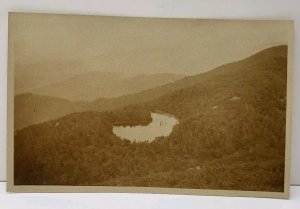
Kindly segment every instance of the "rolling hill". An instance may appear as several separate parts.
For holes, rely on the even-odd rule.
[[[91,72],[89,73],[81,74],[57,83],[31,91],[37,93],[24,93],[15,96],[15,130],[18,130],[27,126],[43,122],[64,116],[70,113],[90,110],[94,110],[98,111],[115,109],[125,105],[137,103],[141,100],[150,100],[168,92],[163,89],[166,83],[172,84],[184,76],[180,75],[165,73],[149,75],[145,74],[141,74],[129,77],[118,73],[98,72]],[[131,95],[114,98],[104,98],[91,101],[71,101],[81,98],[90,99],[100,95],[104,97],[111,97],[125,94],[129,94]],[[135,94],[140,91],[150,92],[144,95],[147,97],[140,96],[144,94]]]
[[[148,90],[126,97],[121,97],[110,100],[97,100],[83,105],[83,109],[110,110],[101,112],[91,111],[74,113],[48,122],[30,126],[15,132],[15,183],[19,185],[37,184],[58,185],[99,185],[142,186],[182,188],[225,189],[257,191],[283,191],[284,179],[286,83],[287,73],[287,46],[279,46],[264,50],[246,59],[225,65],[203,74],[185,78],[165,86]],[[150,121],[150,112],[156,110],[167,112],[177,117],[180,121],[169,136],[158,138],[150,143],[145,142],[133,143],[127,140],[122,140],[112,133],[112,127],[115,121]]]
[[[15,80],[14,85],[14,94],[16,95],[26,93],[30,93],[32,90],[40,88],[46,85],[64,80],[78,74],[84,73],[86,69],[80,60],[46,60],[40,63],[16,63],[14,71],[15,72],[14,77]]]
[[[46,96],[36,95],[29,93],[24,93],[14,97],[14,118],[14,129],[17,130],[33,124],[39,123],[58,118],[74,112],[78,112],[83,103],[77,102],[77,103],[64,99]]]
[[[167,73],[155,74],[150,75],[144,74],[140,74],[133,76],[124,75],[119,73],[109,72],[103,72],[95,71],[91,72],[77,75],[59,82],[53,83],[31,91],[32,93],[42,95],[50,96],[54,97],[63,98],[73,101],[82,101],[93,100],[99,98],[108,98],[117,97],[125,95],[137,93],[137,92],[163,85],[174,81],[180,79],[184,77],[183,75],[179,75]]]

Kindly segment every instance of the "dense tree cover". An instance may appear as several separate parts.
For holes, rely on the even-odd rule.
[[[88,112],[74,113],[59,119],[28,127],[15,132],[15,184],[94,185],[113,185],[198,188],[275,191],[283,191],[284,181],[285,129],[286,85],[287,49],[285,45],[268,49],[244,60],[226,65],[199,76],[201,81],[169,92],[157,99],[123,107],[117,110],[102,112]],[[131,142],[127,140],[122,140],[112,133],[112,125],[117,122],[136,122],[137,124],[150,122],[150,112],[157,110],[163,111],[174,115],[179,119],[179,123],[168,137],[160,137],[150,143],[146,142]]]

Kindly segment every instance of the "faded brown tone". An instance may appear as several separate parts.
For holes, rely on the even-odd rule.
[[[15,93],[24,93],[54,82],[60,81],[71,76],[91,71],[112,72],[137,74],[144,73],[148,74],[165,73],[170,73],[192,75],[204,72],[223,64],[239,60],[266,48],[278,45],[287,44],[286,38],[289,34],[289,25],[284,21],[237,21],[185,19],[175,19],[114,17],[80,16],[56,15],[22,14],[15,14],[15,36],[14,40],[15,54],[15,76],[17,81],[15,85]],[[37,76],[39,79],[30,79]]]
[[[32,43],[23,31],[23,39],[18,35],[26,25],[23,20],[29,20],[32,24],[34,15],[17,14],[12,31],[17,35],[14,39],[15,73],[20,72],[24,75],[15,80],[15,88],[20,80],[25,80],[21,84],[28,93],[15,95],[14,174],[15,189],[22,185],[37,185],[116,186],[118,192],[119,186],[150,187],[150,192],[153,187],[215,190],[217,194],[227,194],[217,191],[224,190],[241,191],[235,194],[248,195],[242,191],[260,191],[257,196],[286,196],[289,171],[289,145],[288,134],[290,108],[286,109],[289,105],[290,87],[288,65],[290,48],[291,28],[290,22],[282,21],[229,21],[129,18],[52,16],[48,14],[29,27],[43,28],[38,21],[57,21],[57,34],[62,33],[61,40],[65,40],[67,34],[74,33],[71,40],[60,46],[55,41],[58,35],[49,36],[41,34],[47,30],[34,31],[43,38],[53,40],[54,45],[50,47],[45,44],[42,51],[53,61],[45,60],[42,55],[35,55],[36,45],[41,46],[45,43],[38,38]],[[156,138],[153,142],[134,142],[118,138],[112,131],[113,126],[120,122],[124,125],[150,124],[150,112],[160,112],[170,114],[177,118],[179,122],[168,136]],[[61,80],[56,76],[48,80],[43,72],[43,62],[46,69],[52,70],[53,75],[60,72],[50,65],[65,61],[66,56],[69,63],[80,61],[73,70],[68,69]],[[30,75],[34,78],[37,74],[21,66],[33,65],[41,67],[38,74],[43,81],[31,88],[25,77]],[[74,47],[81,50],[81,46],[67,45],[76,40],[82,40],[82,46],[91,34],[98,34],[93,38],[93,47],[86,43],[86,52],[67,52]],[[111,95],[105,93],[104,81],[117,83],[111,89]],[[115,32],[120,30],[120,37],[114,35],[110,37],[103,34],[111,34],[112,24]],[[85,32],[74,31],[75,25],[80,29],[86,21],[91,23],[85,25]],[[123,34],[124,27],[134,35],[134,39]],[[93,100],[88,102],[85,92],[91,93]],[[149,25],[157,29],[155,34],[148,31]],[[111,56],[100,57],[106,48]],[[29,57],[30,63],[25,63],[22,53]],[[94,46],[103,39],[107,40],[104,45]],[[107,27],[107,31],[99,33],[99,29]],[[59,59],[60,53],[66,54],[65,58]],[[107,73],[114,76],[102,79]],[[230,59],[239,61],[226,64]],[[25,51],[33,47],[30,55]],[[131,81],[124,83],[123,76]],[[225,64],[213,70],[213,66]],[[25,16],[20,23],[19,16]],[[155,43],[162,43],[160,49]],[[106,69],[101,68],[104,62]],[[209,65],[212,69],[204,69]],[[253,35],[245,36],[246,32]],[[62,66],[72,66],[65,63]],[[147,30],[140,30],[144,26]]]

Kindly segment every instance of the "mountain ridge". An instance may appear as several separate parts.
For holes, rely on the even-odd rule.
[[[178,80],[173,83],[166,84],[160,87],[152,88],[136,93],[114,98],[106,98],[96,99],[90,102],[85,102],[81,101],[70,104],[70,109],[75,109],[79,111],[87,111],[91,110],[96,111],[108,111],[124,107],[124,106],[147,102],[156,99],[173,91],[179,89],[188,87],[204,81],[212,77],[217,76],[221,77],[223,72],[227,69],[231,70],[234,75],[235,70],[240,62],[252,65],[251,60],[253,59],[257,62],[261,62],[265,59],[268,59],[273,56],[282,57],[282,51],[286,51],[287,46],[278,46],[269,48],[250,56],[242,60],[231,63],[225,64],[207,72],[191,76],[188,76],[182,79]],[[41,117],[37,116],[37,120],[24,121],[24,124],[17,125],[16,128],[19,129],[28,125],[36,123],[50,119],[53,119],[52,114],[49,115],[52,117]],[[22,108],[17,108],[15,113],[18,117],[22,117],[23,114],[28,115],[32,114],[33,108],[26,109],[22,110]],[[35,106],[40,109],[44,109],[43,106],[39,105],[39,102],[37,102],[28,105]],[[67,114],[72,112],[66,110],[66,113],[61,112],[60,117]],[[52,108],[50,112],[55,111],[55,108]],[[279,50],[283,48],[285,50]]]
[[[97,98],[111,98],[136,93],[143,90],[156,87],[180,79],[185,76],[174,74],[169,73],[151,74],[141,74],[133,75],[129,76],[124,74],[113,72],[108,72],[92,71],[87,73],[76,75],[70,78],[54,83],[42,87],[31,91],[31,92],[36,94],[56,97],[60,98],[64,98],[73,101],[77,101],[81,100],[85,101],[89,101],[93,100]]]
[[[16,185],[91,185],[114,186],[144,186],[178,188],[221,189],[282,192],[284,188],[286,96],[287,56],[287,46],[271,48],[242,61],[223,66],[219,70],[204,74],[199,78],[191,77],[198,82],[189,86],[183,85],[188,82],[184,79],[179,82],[185,88],[173,89],[160,96],[155,95],[149,100],[142,98],[139,103],[133,103],[107,111],[90,111],[73,113],[57,119],[24,128],[15,133],[15,181]],[[137,143],[121,139],[112,133],[112,129],[114,121],[136,121],[139,125],[143,121],[150,121],[150,112],[158,110],[174,115],[179,121],[169,136],[156,138],[152,143],[142,142]]]

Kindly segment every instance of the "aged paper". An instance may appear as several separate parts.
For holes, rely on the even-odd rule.
[[[265,197],[288,198],[290,181],[290,157],[293,39],[293,22],[284,20],[216,20],[148,18],[17,13],[9,13],[8,107],[8,191],[17,192],[128,192]]]

